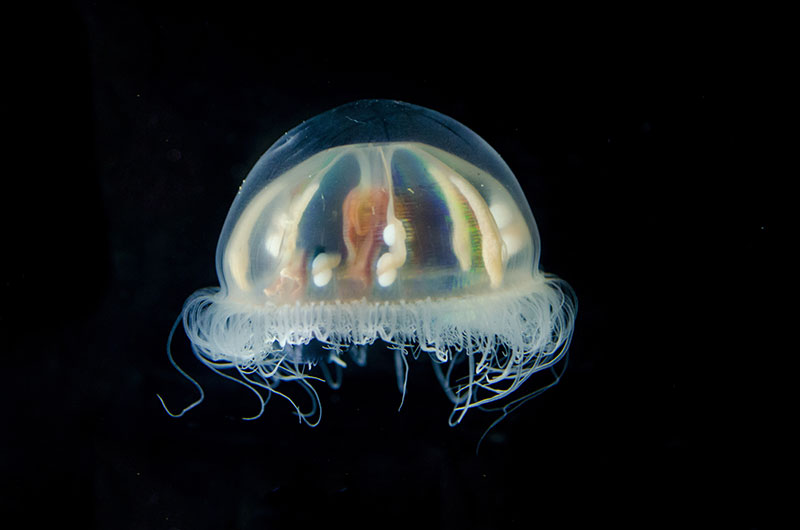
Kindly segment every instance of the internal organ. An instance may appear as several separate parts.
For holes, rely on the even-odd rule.
[[[347,252],[344,278],[356,280],[364,287],[370,286],[372,282],[372,264],[383,243],[383,231],[386,225],[389,196],[387,190],[380,188],[367,188],[359,186],[350,191],[343,204],[343,237]]]

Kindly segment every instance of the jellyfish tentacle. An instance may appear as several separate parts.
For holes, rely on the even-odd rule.
[[[398,412],[402,409],[406,395],[409,368],[408,361],[406,357],[407,353],[405,348],[394,348],[394,356],[396,373],[398,389],[399,389],[402,395],[400,404],[398,408]]]
[[[200,396],[197,400],[187,406],[179,413],[175,414],[170,411],[160,394],[156,395],[167,414],[174,418],[180,418],[187,412],[201,403],[204,399],[205,395],[202,386],[194,379],[185,372],[175,361],[172,354],[171,347],[175,332],[179,324],[183,318],[183,313],[180,313],[173,324],[168,337],[166,349],[168,358],[173,367],[195,386],[199,390]]]

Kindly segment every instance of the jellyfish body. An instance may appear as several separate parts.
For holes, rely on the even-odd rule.
[[[318,399],[311,382],[315,364],[329,375],[328,364],[339,370],[350,360],[364,364],[369,346],[381,340],[394,349],[401,387],[407,374],[407,356],[429,355],[446,394],[454,405],[451,424],[459,423],[468,410],[495,402],[514,402],[513,393],[534,373],[553,367],[566,353],[573,330],[576,301],[568,284],[539,270],[540,241],[534,218],[517,180],[498,154],[481,138],[461,124],[435,111],[397,101],[369,100],[344,105],[313,118],[285,134],[259,160],[244,181],[230,209],[218,243],[216,261],[220,287],[198,290],[184,303],[183,324],[196,356],[212,369],[262,392],[287,397],[278,384],[289,381],[298,383],[313,399],[310,411],[295,406],[299,417],[312,425],[318,421]]]

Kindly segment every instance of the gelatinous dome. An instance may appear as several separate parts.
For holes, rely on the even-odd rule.
[[[264,154],[246,178],[230,210],[217,247],[217,271],[228,300],[263,305],[334,301],[411,301],[525,289],[538,273],[539,237],[531,211],[516,178],[498,154],[475,133],[454,120],[435,111],[398,101],[370,100],[346,104],[307,121],[287,133]]]

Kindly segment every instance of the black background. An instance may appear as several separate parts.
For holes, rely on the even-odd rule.
[[[744,527],[763,527],[773,462],[767,449],[773,424],[763,415],[765,375],[758,370],[760,335],[769,317],[760,286],[772,273],[774,229],[771,174],[755,163],[762,138],[763,99],[739,83],[717,77],[718,54],[698,46],[689,62],[652,43],[646,28],[615,48],[596,48],[607,36],[537,41],[511,20],[486,20],[494,35],[410,17],[393,26],[302,24],[289,17],[143,4],[109,7],[88,3],[55,11],[32,25],[34,13],[8,17],[8,26],[20,25],[4,45],[3,123],[8,134],[4,188],[4,414],[0,457],[3,509],[36,525],[76,523],[78,528],[303,528],[307,523],[452,528],[549,527],[572,523],[688,526],[725,521]],[[175,342],[175,357],[206,388],[206,401],[179,420],[166,416],[155,395],[160,392],[174,409],[195,400],[194,389],[167,363],[166,333],[192,290],[217,283],[213,262],[217,237],[239,183],[268,146],[297,123],[345,102],[373,97],[398,99],[436,109],[475,130],[502,155],[522,184],[542,233],[543,268],[565,278],[576,290],[580,306],[568,369],[561,383],[498,425],[476,455],[477,440],[494,417],[472,412],[458,428],[447,427],[449,405],[425,362],[412,365],[407,399],[401,412],[390,362],[373,357],[367,368],[348,369],[341,391],[320,387],[324,421],[314,430],[298,424],[287,404],[274,399],[258,421],[242,421],[258,407],[247,390],[217,377],[194,361],[182,333]]]

